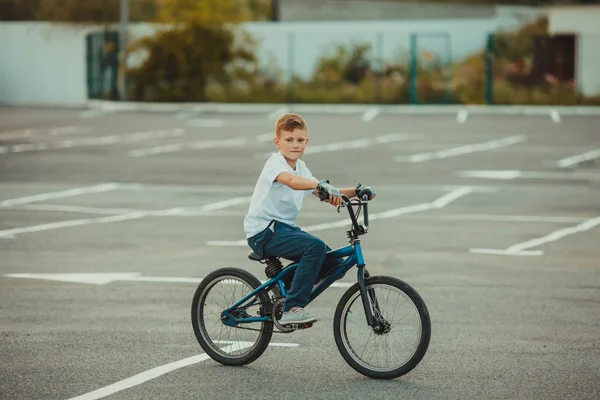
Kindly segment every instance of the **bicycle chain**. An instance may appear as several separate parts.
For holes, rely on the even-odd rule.
[[[250,330],[255,331],[262,332],[262,329],[254,328],[250,328],[242,327],[238,325],[239,326],[234,326],[231,328],[235,328],[245,330]],[[276,298],[272,298],[272,302],[269,303],[270,306],[273,307],[277,301],[283,298],[284,297],[278,297]],[[291,333],[278,330],[273,330],[273,333]],[[238,310],[241,310],[246,311],[247,307],[245,308],[238,308]],[[259,302],[258,304],[262,307],[263,303]]]

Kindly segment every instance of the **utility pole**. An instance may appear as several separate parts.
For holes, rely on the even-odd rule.
[[[120,86],[121,100],[125,101],[127,100],[126,69],[126,60],[127,36],[129,20],[130,4],[130,0],[121,0],[121,17],[119,34],[120,40],[120,66],[119,70],[120,78]]]
[[[272,21],[279,21],[280,19],[280,1],[278,0],[271,0],[271,7],[272,17]]]

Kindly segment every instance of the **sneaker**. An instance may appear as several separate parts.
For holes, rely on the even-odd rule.
[[[284,312],[279,322],[281,325],[302,324],[316,322],[318,318],[306,312],[303,308],[299,307],[292,307],[288,312]]]

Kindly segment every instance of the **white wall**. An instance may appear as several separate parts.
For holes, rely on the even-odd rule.
[[[87,98],[86,80],[85,35],[91,28],[77,27],[44,23],[6,23],[0,23],[0,102],[23,104],[42,103],[82,104]]]
[[[559,7],[550,9],[548,13],[549,23],[549,31],[552,34],[569,33],[574,33],[578,35],[577,42],[576,77],[577,85],[584,95],[600,95],[600,6],[581,6],[577,7]]]
[[[375,51],[374,57],[390,62],[398,55],[408,55],[410,33],[417,32],[424,34],[434,32],[448,34],[451,39],[452,56],[456,60],[483,49],[487,34],[502,28],[516,28],[519,22],[514,18],[493,18],[495,19],[404,21],[365,21],[248,23],[244,28],[260,41],[257,54],[263,65],[268,64],[272,55],[284,72],[285,77],[290,70],[303,77],[309,77],[318,58],[325,52],[333,50],[333,43],[371,42]],[[87,99],[85,35],[92,31],[101,31],[101,26],[74,26],[63,24],[2,22],[0,26],[0,102],[15,104],[57,103],[63,105],[84,104]],[[418,43],[420,51],[427,50],[441,54],[445,48],[444,40],[439,38],[422,38]],[[131,36],[135,38],[152,33],[157,27],[146,24],[131,24]]]

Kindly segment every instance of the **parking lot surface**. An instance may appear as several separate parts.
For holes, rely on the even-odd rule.
[[[305,114],[310,142],[303,158],[316,177],[339,187],[354,187],[358,182],[375,187],[378,196],[370,205],[371,225],[361,242],[370,275],[390,275],[406,281],[423,296],[432,318],[432,337],[428,352],[416,369],[396,380],[376,381],[358,374],[343,361],[333,341],[332,316],[345,287],[331,287],[307,308],[321,318],[311,329],[273,336],[271,346],[256,362],[242,368],[226,367],[203,355],[189,323],[192,295],[201,279],[216,268],[236,266],[264,279],[264,266],[248,259],[242,223],[256,179],[266,159],[275,149],[272,142],[274,114],[248,113],[139,112],[95,113],[70,109],[0,108],[0,395],[3,399],[260,399],[278,397],[369,399],[600,399],[600,117],[489,116],[417,115]],[[313,198],[306,198],[298,224],[335,248],[347,245],[347,214]],[[357,278],[351,271],[340,281],[351,285]]]

